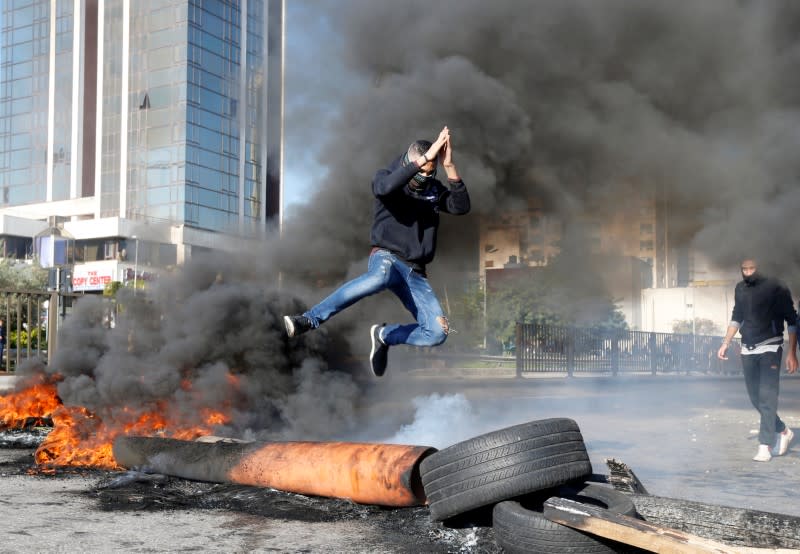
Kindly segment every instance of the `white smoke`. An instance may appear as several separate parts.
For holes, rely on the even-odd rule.
[[[432,395],[424,397],[416,397],[411,401],[415,408],[414,420],[410,424],[404,425],[392,436],[380,442],[396,444],[407,444],[431,446],[440,449],[474,436],[480,422],[471,404],[463,394]]]

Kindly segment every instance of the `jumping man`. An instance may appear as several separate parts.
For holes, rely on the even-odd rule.
[[[444,127],[435,142],[419,140],[411,144],[405,153],[395,159],[388,167],[377,172],[372,182],[372,192],[375,197],[370,252],[367,272],[343,285],[329,296],[303,314],[284,316],[287,335],[292,337],[316,328],[342,310],[366,297],[387,289],[395,294],[416,320],[413,324],[374,324],[370,331],[371,342],[370,365],[375,376],[382,376],[386,369],[389,347],[394,345],[437,346],[446,340],[450,325],[427,278],[426,267],[433,260],[436,248],[440,212],[463,216],[470,211],[470,197],[453,161],[453,149],[448,128]],[[435,176],[440,162],[447,176],[448,186],[444,186]]]

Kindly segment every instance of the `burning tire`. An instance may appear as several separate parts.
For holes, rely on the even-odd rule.
[[[508,553],[578,554],[600,554],[620,552],[625,546],[610,540],[602,539],[550,521],[541,514],[544,496],[519,501],[506,501],[496,504],[493,511],[493,528],[496,542]],[[589,484],[581,489],[561,488],[556,495],[560,497],[605,508],[615,513],[636,517],[636,510],[632,499],[623,493],[597,485]]]
[[[423,460],[420,467],[423,486],[429,502],[431,519],[439,521],[529,493],[551,488],[574,481],[582,482],[592,474],[592,469],[582,436],[576,422],[565,418],[552,418],[517,425],[472,438],[436,452]]]

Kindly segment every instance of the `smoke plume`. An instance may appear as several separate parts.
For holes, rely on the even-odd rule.
[[[474,261],[475,244],[463,240],[465,231],[475,226],[478,214],[493,214],[535,197],[566,220],[583,213],[614,213],[635,188],[662,195],[670,209],[670,231],[674,245],[692,245],[722,267],[735,267],[743,251],[752,251],[787,274],[797,269],[797,248],[787,229],[800,205],[800,190],[797,186],[798,73],[800,6],[791,1],[761,2],[714,0],[699,3],[569,0],[503,0],[489,3],[478,0],[376,2],[356,0],[345,2],[309,2],[317,14],[325,13],[339,63],[333,70],[314,66],[315,84],[346,81],[362,84],[345,95],[338,84],[331,95],[343,101],[326,120],[329,140],[320,146],[320,161],[329,171],[319,179],[319,192],[296,221],[315,223],[295,232],[308,234],[314,264],[335,264],[364,255],[371,213],[370,176],[414,139],[433,136],[444,123],[451,128],[457,163],[472,196],[475,214],[444,225],[444,237],[435,272],[447,265]],[[288,130],[312,145],[316,129],[293,129],[289,120]]]
[[[355,336],[349,343],[361,356],[368,326],[388,312],[404,313],[390,294],[373,297],[337,316],[336,323],[291,342],[282,337],[281,315],[298,312],[321,299],[338,282],[365,270],[372,213],[371,177],[419,138],[434,138],[443,125],[450,126],[456,163],[472,197],[473,213],[459,218],[443,216],[438,255],[430,270],[434,281],[477,268],[477,229],[480,216],[520,207],[532,196],[566,221],[585,213],[612,214],[634,190],[662,195],[669,207],[672,239],[698,249],[723,267],[737,263],[742,252],[756,252],[787,275],[798,270],[800,242],[791,231],[800,206],[799,169],[800,115],[800,4],[789,0],[766,2],[714,0],[692,3],[627,0],[461,0],[382,2],[367,0],[321,0],[291,5],[322,31],[305,33],[303,25],[287,26],[287,33],[302,34],[304,63],[287,69],[301,95],[287,98],[287,161],[304,158],[325,169],[315,177],[315,192],[285,225],[282,238],[265,238],[263,252],[196,259],[140,296],[123,292],[113,330],[108,328],[106,308],[98,299],[82,299],[64,327],[52,371],[63,376],[58,390],[65,402],[105,410],[167,399],[174,410],[193,412],[207,406],[230,405],[235,417],[221,432],[312,439],[345,434],[358,420],[359,381],[330,362],[330,352],[347,355],[341,335]]]

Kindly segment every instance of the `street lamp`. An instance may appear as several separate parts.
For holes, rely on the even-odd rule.
[[[134,296],[138,295],[137,294],[138,282],[138,237],[133,234],[131,238],[135,240],[135,252],[134,275]]]

